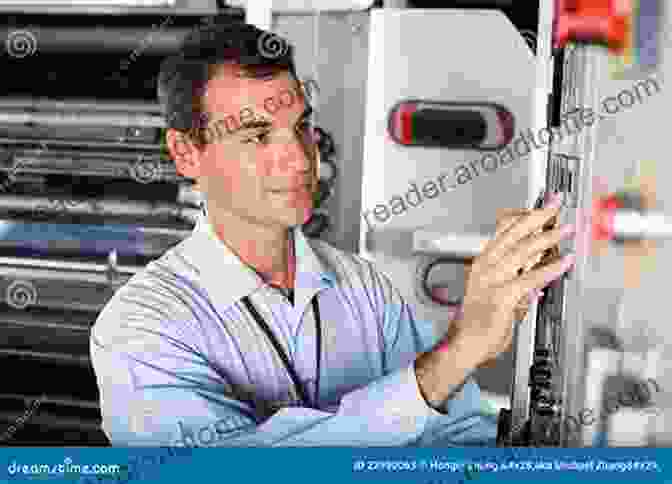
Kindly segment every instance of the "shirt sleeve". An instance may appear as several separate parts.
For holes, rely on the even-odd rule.
[[[473,377],[468,376],[463,383],[453,389],[451,396],[442,403],[437,411],[427,405],[429,416],[423,435],[414,443],[419,446],[496,446],[497,428],[497,417],[484,409],[479,387]],[[373,278],[374,282],[373,287],[377,288],[375,300],[382,317],[385,342],[386,372],[412,364],[419,354],[431,350],[441,339],[434,322],[416,319],[412,309],[384,273],[376,270],[372,265]]]
[[[138,330],[125,332],[133,341],[116,348],[102,344],[92,335],[90,350],[99,388],[104,431],[114,446],[184,446],[188,447],[227,446],[402,446],[410,444],[422,435],[431,414],[418,390],[412,366],[408,366],[344,395],[338,407],[332,412],[300,407],[285,407],[268,418],[243,391],[228,383],[225,370],[215,368],[197,351],[167,332],[146,332]]]
[[[378,294],[386,342],[385,347],[386,372],[384,376],[343,396],[338,407],[330,411],[288,406],[267,417],[255,404],[251,391],[235,387],[227,376],[227,370],[213,364],[198,347],[196,334],[189,334],[189,328],[198,329],[198,324],[187,324],[188,320],[170,322],[164,315],[144,308],[110,307],[103,311],[92,331],[90,348],[92,361],[99,386],[103,429],[114,446],[128,446],[347,446],[487,445],[494,432],[478,414],[479,390],[471,381],[450,401],[445,404],[446,414],[442,414],[429,407],[420,393],[414,369],[415,356],[423,347],[420,331],[408,307],[384,277],[373,290]],[[102,327],[115,327],[113,338],[96,332],[98,325]],[[116,322],[112,325],[100,325],[106,318]],[[396,303],[400,311],[389,311]]]

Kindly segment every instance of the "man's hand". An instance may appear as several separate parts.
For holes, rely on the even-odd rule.
[[[498,226],[494,237],[472,264],[468,279],[460,317],[452,323],[448,332],[439,345],[433,350],[420,356],[416,362],[416,373],[421,391],[430,405],[439,405],[448,397],[451,389],[462,381],[471,370],[505,352],[511,344],[516,311],[524,300],[526,304],[535,298],[542,289],[568,271],[574,263],[574,255],[561,259],[557,257],[536,267],[546,251],[556,249],[560,241],[573,235],[574,227],[568,226],[546,231],[541,231],[555,220],[560,208],[560,199],[556,198],[555,202],[544,208],[526,211],[508,211],[500,213]]]
[[[507,230],[522,217],[528,214],[531,211],[520,209],[503,209],[498,214],[496,218],[496,233],[495,237],[504,231]],[[515,321],[521,321],[526,317],[530,302],[531,302],[528,297],[524,297],[523,296],[514,310]],[[471,273],[472,262],[465,266],[465,277],[467,284]],[[542,257],[538,257],[535,262],[537,264]]]

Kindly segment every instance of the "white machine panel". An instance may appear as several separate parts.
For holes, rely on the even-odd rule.
[[[437,336],[446,331],[455,309],[439,303],[437,298],[459,304],[464,292],[464,265],[494,232],[497,209],[524,207],[539,194],[531,192],[531,153],[536,147],[531,141],[535,105],[535,58],[529,46],[507,17],[498,11],[447,9],[443,10],[381,9],[371,11],[371,17],[362,192],[362,215],[360,253],[388,275],[414,309],[418,320],[432,322]],[[497,394],[507,402],[512,374],[510,355],[504,355],[496,368],[478,370],[476,377],[485,393]],[[487,114],[482,106],[502,106],[510,117]],[[459,140],[488,140],[480,145],[459,146]],[[513,128],[511,136],[504,145],[495,142]],[[455,111],[452,118],[439,112],[446,105]],[[419,140],[419,144],[398,142],[404,138]],[[445,139],[457,140],[456,146],[446,146]],[[400,114],[399,105],[405,102],[409,109]]]

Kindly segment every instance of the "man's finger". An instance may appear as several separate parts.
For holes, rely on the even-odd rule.
[[[488,241],[484,248],[483,253],[488,252],[494,245],[495,240],[504,232],[514,225],[521,217],[527,214],[530,210],[518,209],[502,209],[497,213],[496,220],[496,227],[494,236]]]
[[[505,277],[511,274],[515,274],[522,270],[522,272],[527,272],[539,263],[548,250],[557,252],[560,243],[564,240],[574,236],[574,228],[571,224],[563,227],[544,232],[538,235],[530,236],[519,243],[514,252],[510,253],[506,260],[501,262],[497,267],[501,269],[501,274]]]
[[[556,280],[571,269],[575,262],[575,255],[571,254],[564,257],[532,270],[521,276],[517,281],[517,289],[513,295],[521,297],[535,290],[539,291],[542,290],[552,282]]]
[[[502,232],[490,245],[489,249],[484,255],[489,264],[495,264],[523,239],[530,235],[541,230],[552,219],[557,216],[562,204],[562,197],[558,197],[547,207],[540,209],[530,210],[526,215],[522,216],[507,230]]]
[[[528,214],[530,210],[518,209],[506,209],[501,211],[497,214],[496,221],[496,235],[506,231],[522,217]]]

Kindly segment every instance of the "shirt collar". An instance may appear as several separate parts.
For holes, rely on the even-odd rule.
[[[247,265],[227,246],[219,239],[205,214],[201,214],[192,234],[182,246],[186,256],[193,262],[196,270],[209,293],[217,295],[217,303],[228,307],[267,285],[264,281],[252,268]],[[296,265],[294,287],[294,295],[295,307],[304,307],[320,289],[334,286],[336,278],[334,271],[330,271],[323,261],[316,253],[310,241],[303,233],[300,226],[291,228],[293,232]]]

